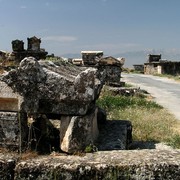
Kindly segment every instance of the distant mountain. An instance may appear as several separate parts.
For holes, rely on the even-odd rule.
[[[79,53],[80,54],[72,53],[68,53],[66,54],[62,54],[61,57],[70,58],[81,58],[81,54]]]
[[[134,64],[142,64],[147,61],[147,53],[144,51],[138,51],[136,52],[130,52],[120,53],[113,56],[116,57],[123,57],[125,58],[125,62],[124,67],[133,67]]]

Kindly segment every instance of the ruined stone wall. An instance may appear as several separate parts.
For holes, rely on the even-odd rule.
[[[162,61],[158,63],[145,63],[144,66],[144,74],[165,74],[176,75],[180,74],[180,62],[164,61]]]
[[[135,71],[139,71],[143,72],[144,70],[144,65],[133,65]]]
[[[164,74],[179,75],[180,73],[180,62],[166,62],[168,63],[163,63],[161,64],[163,72],[163,74]]]
[[[9,155],[0,153],[0,179],[7,179],[11,180],[28,179],[38,180],[51,179],[69,179],[67,180],[82,179],[87,180],[91,179],[96,180],[96,179],[109,180],[115,179],[124,180],[143,180],[147,179],[148,180],[152,179],[159,180],[179,180],[180,174],[180,150],[131,150],[129,151],[100,151],[100,152],[84,154],[84,156],[73,156],[58,154],[53,154],[49,156],[42,156],[33,158],[17,160],[17,156]]]
[[[158,72],[158,71],[157,67],[153,66],[155,65],[150,63],[148,64],[144,64],[144,74],[157,74]]]

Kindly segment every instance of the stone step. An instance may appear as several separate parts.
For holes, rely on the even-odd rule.
[[[17,159],[18,155],[9,155],[4,153],[0,153],[0,167],[1,171],[0,175],[0,179],[31,179],[35,180],[54,179],[69,179],[67,180],[82,179],[86,180],[93,179],[98,179],[107,180],[116,179],[121,180],[127,179],[131,180],[156,179],[164,179],[178,180],[180,176],[180,150],[133,150],[125,151],[121,150],[119,151],[101,151],[94,153],[88,153],[81,156],[75,156],[63,154],[62,153],[56,154],[52,153],[51,155],[47,156],[37,156],[33,158],[34,154],[24,154],[19,162]]]

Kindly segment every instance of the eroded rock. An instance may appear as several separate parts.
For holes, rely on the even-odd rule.
[[[22,160],[19,162],[17,162],[14,171],[14,179],[37,179],[41,180],[48,179],[67,179],[71,180],[76,179],[126,179],[167,179],[178,180],[180,175],[180,150],[131,150],[129,151],[102,151],[94,153],[89,153],[82,157],[78,156],[67,156],[63,155],[49,156],[43,156],[26,160]]]
[[[21,110],[26,112],[35,113],[50,113],[68,115],[84,115],[93,108],[95,100],[98,98],[100,91],[103,85],[104,75],[102,71],[100,73],[97,69],[91,68],[85,69],[87,70],[78,69],[78,71],[72,68],[71,73],[70,72],[69,66],[66,73],[66,65],[63,68],[50,62],[42,61],[38,61],[31,57],[23,59],[20,64],[19,68],[11,71],[3,77],[3,81],[7,83],[15,92],[17,92],[24,97],[24,101],[21,105]]]
[[[99,134],[99,132],[97,124],[97,115],[98,109],[94,110],[96,111],[92,111],[92,113],[88,114],[85,116],[74,116],[69,118],[70,120],[68,126],[66,126],[67,130],[66,131],[62,139],[61,145],[61,149],[66,152],[72,153],[77,151],[84,150],[86,146],[90,145],[92,142],[92,144],[96,141]],[[61,122],[65,122],[66,124],[66,120]],[[65,126],[62,126],[63,129]]]
[[[42,148],[44,152],[50,152],[53,147],[57,149],[59,148],[53,144],[52,141],[57,142],[62,150],[68,153],[72,153],[84,150],[89,144],[94,144],[98,137],[100,124],[106,123],[106,112],[96,107],[95,103],[98,98],[106,78],[106,69],[92,68],[85,68],[75,67],[72,65],[68,65],[64,63],[59,64],[48,61],[37,61],[34,57],[29,57],[22,60],[18,68],[13,70],[6,74],[1,78],[9,87],[21,97],[21,101],[18,101],[18,111],[27,115],[34,117],[34,121],[27,131],[27,120],[20,119],[19,132],[23,132],[21,135],[23,141],[25,140],[29,148],[29,144],[36,150],[41,151]],[[119,130],[123,132],[119,133],[125,136],[117,141],[118,149],[126,149],[128,136],[127,126],[124,126]],[[50,122],[47,117],[59,117],[60,123],[60,130],[55,131],[54,127]],[[111,142],[103,141],[107,144],[106,148],[108,149]],[[28,142],[26,138],[27,134],[25,132],[29,132],[28,137]],[[30,133],[32,129],[34,134]],[[119,134],[117,137],[121,137]]]

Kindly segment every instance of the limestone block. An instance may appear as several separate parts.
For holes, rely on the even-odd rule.
[[[3,111],[18,111],[18,99],[12,98],[1,98],[0,96],[0,110]]]
[[[17,93],[13,92],[12,88],[10,87],[4,82],[0,80],[0,111],[15,111],[15,112],[19,110],[20,108],[21,103],[22,101],[22,97]]]
[[[71,119],[63,138],[61,144],[61,149],[66,152],[71,153],[76,152],[80,150],[84,150],[85,147],[89,145],[94,143],[97,139],[99,132],[97,124],[97,110],[98,112],[97,108],[96,110],[89,114],[84,116],[75,116],[71,117]]]
[[[89,180],[151,180],[179,180],[180,174],[180,150],[154,150],[147,150],[111,151],[101,151],[94,153],[88,153],[84,156],[68,156],[66,155],[41,157],[32,159],[18,161],[13,169],[14,175],[14,180],[31,179],[37,180],[54,179],[59,179],[74,180],[78,179]],[[0,156],[2,160],[1,164],[5,166],[8,163]],[[8,173],[1,173],[4,180]]]
[[[27,135],[28,131],[27,122],[27,115],[23,113],[11,112],[0,112],[0,147],[3,147],[9,149],[15,150],[19,149],[20,145],[23,146],[26,142]],[[20,118],[20,122],[19,120]]]
[[[0,112],[0,146],[3,147],[10,147],[8,146],[18,147],[19,145],[19,129],[18,118],[18,114],[14,112]]]
[[[72,116],[61,116],[60,125],[60,142],[61,144],[63,140],[69,125],[72,118]]]

